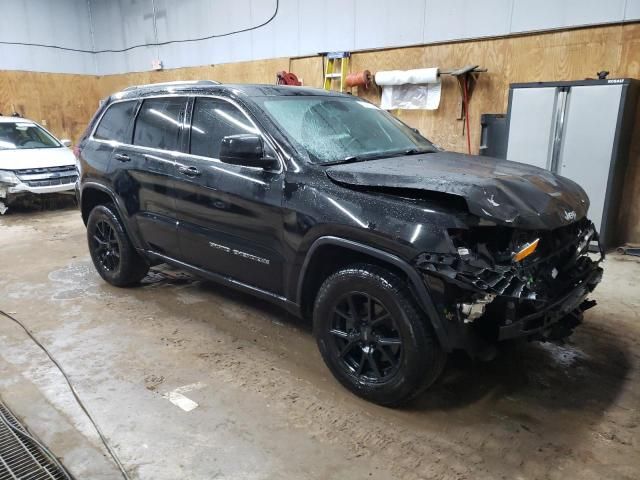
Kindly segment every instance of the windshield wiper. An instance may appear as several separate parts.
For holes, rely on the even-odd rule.
[[[320,165],[333,165],[351,163],[370,160],[388,158],[400,156],[421,154],[428,153],[434,153],[436,150],[428,149],[422,149],[412,148],[406,150],[386,152],[377,152],[366,154],[349,156],[339,160],[324,162]]]
[[[410,148],[412,149],[408,149],[401,152],[394,153],[393,155],[412,155],[428,153],[433,153],[436,151],[432,149],[426,149]]]
[[[369,160],[377,158],[384,158],[387,154],[374,153],[376,154],[371,154],[355,155],[349,156],[342,159],[325,162],[321,163],[321,165],[333,165],[351,163]]]

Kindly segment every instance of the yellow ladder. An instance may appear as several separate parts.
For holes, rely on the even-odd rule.
[[[346,84],[346,79],[349,69],[349,64],[350,52],[331,52],[327,54],[327,66],[324,78],[324,90],[333,90],[333,80],[339,80],[339,92],[344,92]],[[336,62],[339,62],[339,72],[336,71]]]

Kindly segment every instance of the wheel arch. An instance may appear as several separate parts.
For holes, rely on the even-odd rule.
[[[98,205],[110,203],[115,206],[117,216],[120,218],[125,232],[135,247],[139,249],[141,244],[135,230],[130,224],[128,215],[125,214],[126,210],[119,200],[117,196],[108,186],[95,182],[87,182],[83,184],[80,197],[80,208],[83,221],[86,227],[91,210]]]
[[[309,249],[300,271],[297,288],[296,301],[300,307],[303,316],[309,316],[319,288],[325,279],[340,268],[354,263],[367,262],[383,267],[407,281],[421,310],[425,313],[435,331],[442,348],[446,351],[450,351],[450,345],[447,333],[426,286],[417,271],[403,259],[391,253],[344,238],[332,236],[324,236],[315,240]],[[349,259],[338,258],[341,253],[349,253]]]
[[[80,206],[82,218],[85,225],[86,226],[91,212],[95,206],[108,203],[114,203],[118,209],[113,193],[106,187],[97,183],[91,183],[84,186],[83,187],[80,198]]]

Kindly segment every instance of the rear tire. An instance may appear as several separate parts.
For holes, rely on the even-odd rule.
[[[360,397],[384,406],[399,406],[410,401],[431,385],[440,376],[446,361],[446,357],[425,314],[418,308],[406,283],[391,272],[373,265],[361,264],[345,268],[328,277],[319,290],[314,307],[314,334],[324,361],[335,377],[347,388]]]
[[[133,247],[116,212],[115,206],[108,204],[94,207],[89,216],[87,223],[87,234],[89,250],[96,270],[105,281],[117,287],[126,287],[137,283],[144,278],[149,269],[149,264]]]

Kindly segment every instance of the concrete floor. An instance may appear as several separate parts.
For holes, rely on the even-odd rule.
[[[628,257],[611,256],[606,262],[604,282],[597,291],[598,306],[588,312],[585,323],[565,346],[531,344],[485,364],[454,357],[441,381],[410,408],[392,411],[357,399],[337,384],[323,365],[307,325],[272,306],[245,295],[171,271],[152,275],[142,287],[124,290],[106,285],[93,269],[87,252],[84,227],[76,210],[10,214],[0,217],[0,308],[25,322],[61,363],[133,478],[150,479],[325,479],[338,478],[539,479],[635,479],[640,478],[640,263]],[[120,478],[57,370],[16,325],[0,317],[0,396],[79,478],[104,479]],[[178,391],[199,405],[188,413],[169,401]]]

